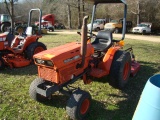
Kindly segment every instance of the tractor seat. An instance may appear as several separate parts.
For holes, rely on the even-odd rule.
[[[110,47],[112,44],[112,33],[109,31],[99,31],[95,39],[92,43],[92,45],[96,51],[106,52]]]
[[[26,35],[22,35],[24,36],[20,35],[18,36],[12,41],[11,45],[11,49],[12,47],[14,51],[15,50],[22,49],[26,41],[26,37],[28,36],[32,36],[32,27],[27,27],[26,31]]]

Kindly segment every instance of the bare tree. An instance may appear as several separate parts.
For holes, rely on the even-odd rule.
[[[141,23],[140,22],[140,11],[141,13],[140,6],[140,1],[138,0],[136,3],[136,10],[134,11],[130,11],[137,16],[137,24]]]
[[[77,1],[78,14],[78,29],[82,28],[81,27],[81,17],[80,4],[80,0]]]
[[[12,28],[11,32],[13,33],[14,23],[14,5],[17,1],[18,3],[18,0],[4,0],[4,2],[6,6],[6,8],[11,18],[11,30]]]

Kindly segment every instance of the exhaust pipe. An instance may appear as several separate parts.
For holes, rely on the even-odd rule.
[[[85,16],[83,19],[82,31],[81,36],[81,48],[80,55],[82,56],[82,60],[80,64],[77,65],[77,68],[82,68],[83,67],[85,62],[85,58],[87,47],[87,21],[89,17],[90,16]]]

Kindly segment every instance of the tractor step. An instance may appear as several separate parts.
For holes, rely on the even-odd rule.
[[[91,76],[98,78],[100,78],[108,74],[107,73],[107,72],[101,69],[97,68],[92,68],[91,72],[90,73]]]
[[[132,61],[131,66],[131,75],[132,77],[136,75],[140,68],[140,64],[136,61]]]

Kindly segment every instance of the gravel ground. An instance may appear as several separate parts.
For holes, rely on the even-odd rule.
[[[150,35],[146,35],[132,34],[126,34],[125,37],[126,39],[130,39],[141,40],[147,41],[160,42],[160,35],[158,36]],[[79,30],[55,30],[54,33],[59,34],[77,34],[77,31],[81,31]],[[121,38],[122,35],[120,34],[113,34],[113,37],[120,38]],[[96,35],[96,32],[95,33]]]

